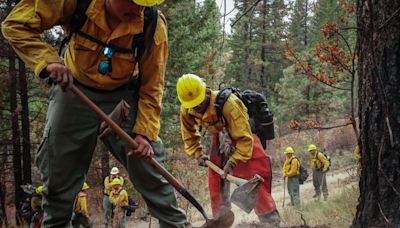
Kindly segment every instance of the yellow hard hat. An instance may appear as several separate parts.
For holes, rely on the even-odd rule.
[[[113,186],[116,185],[121,185],[121,180],[118,178],[114,178],[110,184]]]
[[[43,191],[43,186],[41,185],[36,188],[36,192],[37,194],[41,194]]]
[[[131,0],[136,4],[142,6],[149,7],[157,5],[159,5],[165,1],[163,0]]]
[[[86,190],[89,189],[89,186],[85,181],[82,188],[82,190]]]
[[[310,144],[308,147],[308,151],[316,150],[317,148],[314,144]]]
[[[284,152],[286,154],[293,154],[294,152],[293,148],[291,147],[287,147]]]
[[[185,74],[179,78],[176,87],[177,92],[179,101],[180,101],[184,108],[192,108],[200,104],[204,101],[206,92],[206,85],[204,81],[198,76],[193,74]]]

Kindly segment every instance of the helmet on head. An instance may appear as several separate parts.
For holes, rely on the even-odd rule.
[[[110,184],[113,186],[116,185],[121,185],[122,184],[120,179],[118,178],[114,178]]]
[[[89,186],[85,181],[82,188],[82,190],[86,190],[89,189]]]
[[[204,101],[206,92],[206,85],[204,81],[198,76],[193,74],[185,74],[179,78],[176,87],[178,98],[184,108],[192,108],[200,104]]]
[[[119,169],[117,167],[113,167],[110,172],[110,174],[115,175],[115,174],[119,174]]]
[[[140,6],[150,7],[153,6],[158,5],[164,2],[164,0],[132,0],[134,3]]]
[[[316,150],[317,148],[314,144],[310,144],[308,147],[308,151]]]
[[[41,185],[36,188],[36,192],[37,194],[41,194],[43,191],[43,186]]]
[[[286,154],[293,154],[294,152],[293,148],[291,147],[287,147],[284,152]]]

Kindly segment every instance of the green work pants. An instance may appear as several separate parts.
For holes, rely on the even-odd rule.
[[[104,194],[103,195],[103,199],[104,221],[104,225],[106,226],[110,224],[111,224],[112,219],[113,215],[112,217],[113,210],[112,209],[112,205],[109,199],[109,196]]]
[[[298,176],[291,176],[293,177],[288,177],[287,188],[288,188],[288,192],[290,196],[291,201],[291,205],[296,205],[296,206],[300,204],[300,198],[299,185],[299,181]]]
[[[313,183],[315,191],[315,193],[319,198],[321,194],[321,188],[323,193],[324,198],[327,198],[328,196],[328,192],[326,178],[326,174],[323,173],[322,170],[313,170]]]
[[[73,210],[74,201],[85,180],[96,144],[98,131],[101,121],[97,115],[91,110],[72,92],[62,92],[59,86],[55,86],[51,92],[44,133],[36,158],[36,163],[41,172],[44,188],[43,193],[44,227],[68,227]],[[172,186],[143,159],[133,156],[127,156],[128,147],[127,143],[112,134],[105,140],[105,144],[117,160],[127,169],[131,181],[147,203],[150,213],[155,217],[159,219],[160,227],[184,227],[186,217],[183,211],[178,207]],[[137,109],[137,97],[132,90],[122,89],[109,92],[100,92],[78,85],[76,86],[106,113],[110,113],[122,98],[130,104],[131,110],[127,121],[123,128],[130,135],[135,122]],[[163,165],[165,157],[165,150],[160,139],[151,143],[154,153],[154,158]]]

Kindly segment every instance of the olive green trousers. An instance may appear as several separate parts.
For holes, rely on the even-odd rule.
[[[91,110],[72,92],[62,92],[59,86],[55,86],[51,91],[43,139],[39,147],[35,162],[41,171],[44,188],[43,193],[44,227],[70,227],[70,222],[73,210],[73,204],[76,196],[81,189],[84,181],[92,182],[86,179],[86,177],[96,145],[98,131],[101,121],[97,115]],[[139,191],[146,202],[150,212],[153,216],[159,219],[160,227],[184,227],[187,218],[184,213],[177,205],[173,187],[144,160],[134,156],[127,156],[128,147],[127,143],[112,134],[104,142],[113,155],[128,171],[129,177],[135,188]],[[137,108],[137,97],[134,91],[126,88],[113,91],[97,91],[78,85],[76,86],[106,113],[110,113],[119,102],[123,99],[130,104],[131,108],[129,118],[123,128],[130,135],[135,123]],[[151,142],[154,152],[154,158],[163,165],[165,157],[165,150],[160,138],[155,142]]]

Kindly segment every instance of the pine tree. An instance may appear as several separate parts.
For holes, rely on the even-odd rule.
[[[294,48],[298,51],[302,51],[306,49],[309,44],[310,36],[310,18],[309,14],[311,10],[311,5],[308,0],[296,0],[292,8],[292,12],[289,29],[289,36],[292,42]]]

